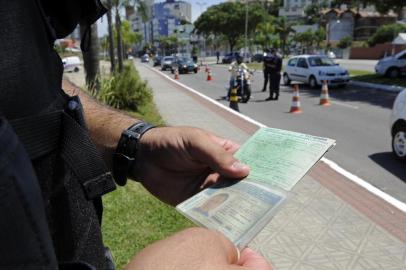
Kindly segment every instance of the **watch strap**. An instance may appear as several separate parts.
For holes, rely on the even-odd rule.
[[[113,175],[115,180],[118,185],[123,186],[126,184],[129,170],[135,163],[137,151],[139,146],[139,141],[144,133],[151,129],[155,127],[155,126],[145,122],[138,122],[122,132],[121,136],[116,149],[115,153],[113,157]]]

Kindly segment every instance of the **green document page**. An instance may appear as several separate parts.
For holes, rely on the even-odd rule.
[[[239,150],[235,155],[239,160],[249,165],[251,169],[248,177],[242,181],[237,182],[230,180],[226,180],[195,195],[177,206],[177,210],[190,219],[201,226],[220,231],[240,248],[244,248],[264,227],[276,213],[288,196],[289,192],[293,187],[320,158],[334,145],[335,141],[331,139],[318,137],[284,130],[269,128],[260,128]]]

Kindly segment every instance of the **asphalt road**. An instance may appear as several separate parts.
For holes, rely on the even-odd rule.
[[[263,81],[262,73],[258,72],[254,75],[252,100],[246,104],[239,104],[240,112],[258,121],[271,127],[291,130],[335,139],[337,143],[336,147],[327,153],[326,157],[335,162],[348,171],[354,174],[401,201],[406,202],[406,168],[405,164],[393,158],[391,151],[391,138],[389,128],[389,119],[393,102],[396,96],[395,94],[373,90],[349,88],[343,89],[329,89],[332,105],[328,107],[318,106],[320,91],[302,87],[300,94],[303,113],[296,115],[289,113],[292,97],[291,89],[281,85],[281,94],[278,101],[264,101],[269,94],[260,91]],[[224,104],[229,105],[223,98],[226,93],[225,87],[228,83],[229,74],[224,65],[212,65],[213,81],[206,81],[206,75],[203,69],[197,74],[180,74],[180,82]],[[170,72],[164,72],[171,75]]]

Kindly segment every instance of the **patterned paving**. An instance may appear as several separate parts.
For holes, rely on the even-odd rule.
[[[259,235],[254,240],[250,246],[258,250],[271,261],[275,269],[279,270],[292,269],[333,269],[352,270],[381,269],[406,270],[406,244],[389,234],[384,230],[337,197],[330,191],[311,178],[306,176],[294,189],[291,199]]]

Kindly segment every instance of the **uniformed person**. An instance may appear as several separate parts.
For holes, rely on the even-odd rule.
[[[276,49],[272,49],[269,54],[267,52],[264,58],[264,86],[262,90],[262,91],[266,91],[266,86],[269,80],[269,88],[270,94],[268,98],[265,100],[278,100],[279,94],[279,90],[281,75],[280,76],[282,65],[282,61],[281,57],[278,56]]]

